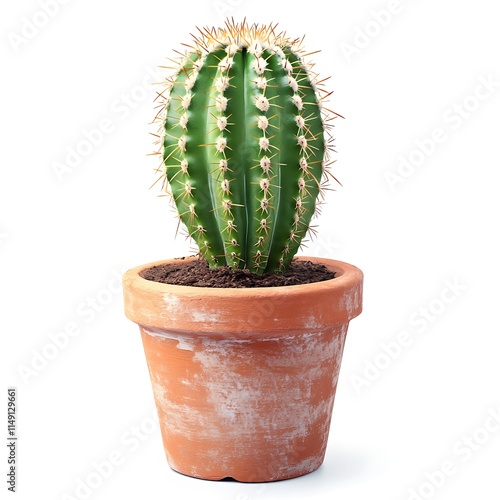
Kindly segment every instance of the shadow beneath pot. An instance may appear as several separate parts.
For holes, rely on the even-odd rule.
[[[176,474],[210,484],[229,483],[263,491],[274,492],[279,496],[286,492],[299,493],[330,488],[345,482],[359,482],[375,476],[380,472],[374,460],[374,456],[362,452],[356,453],[351,450],[337,450],[328,455],[320,468],[306,475],[293,478],[269,482],[253,483],[241,482],[229,476],[219,479],[205,479],[193,478],[172,469]]]
[[[376,475],[377,467],[370,459],[372,456],[365,453],[355,453],[350,450],[335,450],[332,454],[314,474],[321,475],[328,475],[330,481],[334,482],[349,481],[355,479],[364,478],[368,476]]]
[[[378,476],[380,472],[375,456],[361,451],[357,453],[352,450],[337,449],[326,456],[325,461],[319,469],[307,475],[281,481],[268,483],[260,483],[263,493],[262,498],[279,499],[285,499],[292,495],[298,498],[307,498],[312,495],[326,492],[330,494],[335,491],[337,487],[341,489],[347,484],[359,484]]]

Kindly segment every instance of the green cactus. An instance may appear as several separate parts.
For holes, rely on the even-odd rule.
[[[324,108],[322,101],[328,95],[309,64],[304,62],[306,55],[301,47],[302,39],[289,40],[284,33],[276,34],[276,26],[248,26],[245,22],[238,24],[227,22],[225,28],[201,30],[192,47],[188,47],[173,75],[167,79],[165,87],[159,94],[160,109],[156,119],[160,124],[161,169],[182,221],[211,267],[228,265],[234,268],[246,268],[255,273],[281,272],[287,268],[310,227],[310,220],[316,212],[327,180],[331,139],[328,129],[335,114]]]

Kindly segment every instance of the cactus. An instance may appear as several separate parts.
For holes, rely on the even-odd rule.
[[[180,219],[198,246],[200,253],[212,267],[228,265],[234,268],[245,268],[258,274],[285,271],[310,228],[311,219],[318,210],[328,178],[332,140],[329,130],[332,121],[337,115],[324,107],[324,100],[328,95],[312,68],[302,47],[302,39],[290,40],[285,33],[276,34],[276,25],[262,26],[228,21],[223,29],[202,29],[176,63],[175,74],[167,79],[159,95],[159,111],[155,119],[160,125],[159,137],[161,161],[160,172],[176,206]]]

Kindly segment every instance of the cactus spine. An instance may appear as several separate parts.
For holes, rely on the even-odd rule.
[[[182,56],[173,76],[169,77],[159,95],[160,109],[156,119],[160,124],[160,154],[162,158],[161,171],[177,208],[181,220],[211,267],[226,265],[236,268],[247,268],[255,273],[280,272],[287,268],[309,229],[311,219],[316,212],[327,178],[331,138],[328,129],[335,114],[325,109],[322,102],[327,95],[310,64],[303,62],[306,55],[301,47],[302,40],[289,40],[284,33],[276,34],[276,26],[249,26],[245,23],[227,22],[225,28],[201,30],[194,43]]]

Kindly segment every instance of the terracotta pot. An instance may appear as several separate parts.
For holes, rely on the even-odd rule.
[[[361,313],[363,274],[358,268],[345,263],[326,259],[304,258],[325,265],[337,274],[334,279],[317,283],[273,288],[233,289],[200,288],[156,283],[143,279],[139,274],[147,268],[167,261],[148,264],[134,268],[123,275],[126,317],[139,324],[154,394],[167,459],[171,468],[186,475],[214,480],[230,477],[243,482],[273,481],[304,475],[319,468],[324,458],[345,338],[349,321]]]

